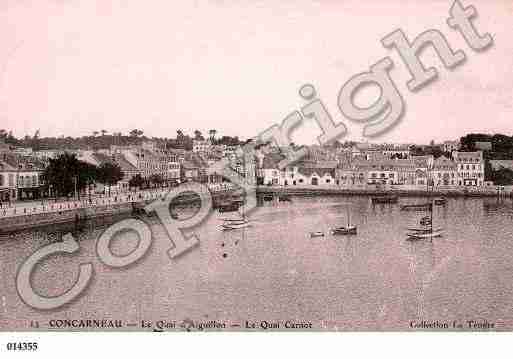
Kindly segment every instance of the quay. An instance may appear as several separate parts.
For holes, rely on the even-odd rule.
[[[14,206],[3,206],[0,210],[0,233],[8,233],[26,229],[64,223],[80,222],[85,220],[140,212],[145,205],[166,195],[167,190],[155,190],[151,191],[132,192],[91,199],[83,199],[79,201],[63,201],[59,202],[43,201],[18,203]],[[480,197],[504,197],[513,198],[511,190],[498,191],[494,188],[465,189],[457,188],[447,188],[430,190],[424,189],[400,188],[396,186],[391,188],[380,188],[372,186],[346,188],[334,186],[258,186],[256,192],[259,199],[268,196],[276,197],[285,196],[326,196],[330,195],[343,196],[381,196],[393,194],[402,197]],[[236,200],[240,201],[243,193],[240,189],[228,189],[224,190],[211,192],[215,208],[229,204]],[[192,203],[198,199],[194,194],[181,194],[174,202],[177,204],[182,203]]]
[[[464,188],[437,188],[433,189],[419,188],[401,188],[401,186],[388,186],[385,188],[381,188],[373,186],[366,186],[346,188],[334,186],[259,186],[257,190],[257,194],[262,195],[282,195],[305,196],[320,196],[331,195],[354,196],[382,196],[394,194],[400,197],[499,197],[513,197],[513,192],[509,188],[499,191],[495,188],[476,188],[472,189]]]
[[[3,205],[0,209],[0,234],[15,232],[21,230],[65,223],[81,222],[86,220],[134,213],[153,201],[164,198],[168,190],[157,190],[132,193],[124,193],[110,196],[87,199],[55,202],[51,201],[37,201],[17,203],[11,206]],[[240,198],[241,191],[233,190],[211,191],[214,208],[226,203]],[[184,193],[173,199],[173,203],[180,204],[192,203],[198,200],[197,195]]]

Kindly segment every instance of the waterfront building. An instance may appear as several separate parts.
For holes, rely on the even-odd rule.
[[[126,191],[130,188],[129,184],[130,180],[138,174],[141,174],[137,167],[133,166],[123,155],[118,153],[112,155],[114,161],[120,168],[123,173],[123,179],[120,181],[119,186],[121,191]]]
[[[139,174],[144,178],[148,178],[153,175],[160,175],[163,179],[167,177],[169,165],[164,154],[152,152],[148,149],[141,146],[111,146],[111,155],[114,156],[121,154],[129,163],[137,169]]]
[[[44,169],[44,165],[38,160],[25,157],[16,157],[17,167],[17,177],[16,181],[17,185],[17,193],[16,200],[31,199],[36,199],[42,196],[42,187],[44,183],[42,176]]]
[[[284,182],[284,185],[300,185],[304,184],[313,185],[335,185],[336,171],[337,163],[334,161],[319,161],[315,163],[304,162],[293,167],[293,171],[291,173],[291,183]]]
[[[335,173],[336,184],[340,186],[351,186],[356,185],[358,181],[357,176],[357,171],[355,171],[355,167],[351,161],[343,161],[338,163]]]
[[[368,173],[371,168],[369,165],[369,161],[365,159],[359,158],[353,160],[352,164],[353,168],[353,172],[352,176],[353,176],[352,182],[357,185],[361,186],[362,185],[367,185],[368,179]]]
[[[397,179],[396,183],[400,185],[416,185],[416,166],[415,162],[411,159],[395,159],[392,166],[396,169],[397,173]]]
[[[0,203],[9,203],[16,200],[17,196],[16,183],[17,172],[16,168],[10,165],[6,162],[0,160]]]
[[[483,155],[482,151],[465,152],[453,151],[453,158],[457,166],[458,178],[458,185],[463,186],[484,186],[484,166]]]
[[[384,145],[381,151],[381,152],[384,156],[388,158],[392,158],[394,156],[399,156],[404,159],[408,158],[410,155],[410,146],[408,145],[404,145],[400,144],[402,145]]]
[[[179,160],[178,155],[171,153],[168,155],[166,155],[164,159],[167,163],[167,172],[165,176],[165,179],[170,182],[174,183],[178,183],[180,182],[181,172],[181,164]]]
[[[453,186],[458,184],[458,176],[457,165],[455,162],[444,156],[442,156],[434,160],[432,171],[433,186],[444,186],[453,185]]]
[[[411,158],[415,164],[415,185],[419,186],[423,186],[432,185],[432,183],[430,180],[430,172],[433,166],[434,160],[434,155],[420,155],[418,156],[411,156]]]
[[[258,182],[268,186],[273,185],[278,185],[284,182],[280,181],[281,175],[278,164],[284,157],[278,153],[268,153],[260,158],[261,162],[260,168],[258,169],[257,176],[260,180]]]
[[[398,172],[395,166],[389,161],[370,161],[370,167],[368,171],[367,183],[370,184],[391,184],[389,185],[397,184],[398,178]]]

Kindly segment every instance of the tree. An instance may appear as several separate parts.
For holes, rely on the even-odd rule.
[[[80,198],[80,190],[84,189],[88,183],[95,180],[97,176],[97,167],[77,159],[75,154],[71,154],[66,152],[54,159],[49,159],[49,164],[45,169],[43,173],[46,185],[52,189],[56,196],[68,196],[76,190],[79,198]]]
[[[142,136],[144,132],[142,130],[136,129],[134,129],[129,133],[131,137],[135,137],[136,138]]]
[[[152,174],[149,179],[150,183],[155,185],[156,186],[161,186],[164,181],[161,175],[157,174]]]
[[[197,130],[194,131],[194,137],[195,135],[194,139],[199,141],[204,140],[204,136],[203,138],[201,131]]]
[[[93,130],[93,137],[94,137],[98,136],[99,132],[95,130],[94,132]]]
[[[136,187],[141,188],[145,182],[145,181],[140,174],[136,174],[136,175],[132,177],[129,181],[129,186],[132,187]]]
[[[102,136],[103,136],[107,135],[105,134],[108,133],[108,131],[104,129],[102,129],[101,132]]]
[[[98,182],[109,186],[109,195],[110,193],[110,187],[118,183],[125,176],[121,169],[117,164],[110,162],[103,162],[98,169],[98,177],[97,175]]]
[[[502,185],[500,186],[508,185],[512,185],[513,183],[513,171],[507,168],[501,167],[500,169],[496,170],[492,170],[492,175],[490,179],[491,180],[492,180],[495,185]]]

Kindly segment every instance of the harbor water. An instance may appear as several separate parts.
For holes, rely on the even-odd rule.
[[[201,322],[227,322],[227,329],[244,329],[247,323],[284,323],[288,321],[312,324],[311,330],[429,330],[429,325],[448,324],[451,330],[455,320],[468,329],[469,321],[494,323],[494,330],[513,330],[513,203],[510,199],[480,198],[450,198],[445,205],[433,207],[433,226],[445,228],[443,236],[432,240],[407,241],[406,228],[417,227],[424,212],[407,212],[399,210],[402,204],[426,202],[421,198],[400,198],[399,204],[372,204],[368,196],[293,197],[291,202],[266,202],[248,216],[252,224],[249,228],[224,232],[219,229],[220,219],[234,214],[213,212],[207,220],[187,233],[195,232],[200,245],[173,259],[166,254],[172,245],[157,217],[145,217],[152,230],[152,245],[145,256],[127,268],[111,268],[101,262],[96,253],[96,240],[115,218],[100,225],[87,223],[73,233],[81,246],[77,253],[52,255],[37,266],[32,277],[33,288],[43,296],[58,296],[75,284],[80,263],[92,263],[95,276],[86,290],[75,300],[59,309],[43,311],[32,308],[19,299],[15,284],[17,269],[33,252],[58,238],[51,228],[24,231],[0,237],[0,330],[27,330],[31,321],[37,320],[46,330],[50,321],[70,319],[108,319],[131,323],[166,321],[180,323],[186,320]],[[131,231],[119,234],[112,242],[112,253],[125,256],[137,247],[139,237]],[[358,226],[358,234],[351,236],[332,236],[330,228],[346,225],[349,210],[351,224]],[[194,209],[185,205],[177,209],[182,217]],[[311,238],[309,232],[322,231],[326,236]]]

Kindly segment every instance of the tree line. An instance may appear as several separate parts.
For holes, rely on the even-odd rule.
[[[65,153],[53,159],[50,159],[48,165],[44,170],[43,174],[44,182],[44,187],[52,192],[57,197],[68,197],[72,195],[76,192],[80,200],[80,192],[89,186],[91,186],[95,183],[101,183],[105,185],[112,186],[118,183],[124,176],[124,174],[121,169],[116,163],[110,162],[105,162],[98,166],[82,161],[78,160],[75,154]]]
[[[154,141],[166,148],[171,148],[188,150],[192,150],[194,140],[204,140],[208,138],[213,144],[226,145],[240,145],[244,143],[236,136],[233,137],[224,135],[218,138],[216,136],[218,130],[212,129],[208,131],[208,136],[204,136],[202,132],[198,130],[194,130],[194,135],[188,135],[182,130],[177,130],[175,138],[163,137],[148,137],[144,135],[144,131],[139,129],[134,129],[126,134],[119,132],[110,133],[104,129],[92,131],[90,135],[78,137],[65,136],[51,137],[41,137],[39,129],[32,135],[27,135],[22,138],[16,138],[11,131],[0,129],[0,141],[5,143],[14,147],[29,147],[36,151],[39,150],[52,150],[50,149],[63,150],[90,149],[94,150],[110,148],[111,145],[127,146],[128,145],[138,145],[145,141],[150,140]]]

